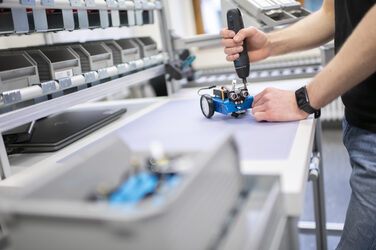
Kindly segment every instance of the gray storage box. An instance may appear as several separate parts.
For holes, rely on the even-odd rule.
[[[143,57],[149,57],[158,54],[157,45],[155,41],[150,37],[138,37],[140,38],[135,38],[133,39],[138,45],[140,49],[141,55]]]
[[[115,41],[111,40],[109,41],[105,41],[105,43],[112,51],[113,56],[114,64],[120,64],[140,59],[140,54],[138,46],[135,42],[130,39],[123,39]]]
[[[46,18],[48,27],[48,31],[56,31],[63,30],[64,28],[64,15],[63,10],[55,9],[47,9],[45,10],[43,9],[41,10],[46,12]],[[37,13],[37,14],[34,18],[34,19],[39,17],[37,16],[41,13]]]
[[[142,12],[143,24],[153,24],[154,22],[154,14],[153,9],[155,6],[155,4],[150,1],[146,0],[143,0],[143,10]]]
[[[218,146],[213,150],[198,152],[186,152],[182,154],[171,154],[177,156],[169,165],[177,169],[180,181],[170,189],[165,189],[163,182],[158,192],[144,199],[139,204],[124,204],[111,205],[106,200],[92,201],[88,198],[93,191],[105,186],[110,187],[121,185],[124,174],[130,175],[143,171],[142,168],[131,167],[135,154],[131,153],[120,138],[113,136],[91,145],[57,164],[56,170],[45,176],[17,198],[6,200],[3,196],[0,205],[0,214],[7,222],[9,233],[9,241],[11,249],[46,250],[86,249],[95,250],[126,250],[171,249],[190,250],[211,249],[217,240],[222,237],[222,230],[229,218],[234,216],[231,212],[238,203],[240,191],[244,188],[239,168],[239,162],[234,140],[229,137],[219,140]],[[142,159],[146,155],[138,153],[138,159]]]
[[[143,23],[146,24],[154,24],[154,15],[153,10],[143,10],[142,17],[143,15]]]
[[[93,71],[104,68],[108,67],[113,66],[113,58],[111,49],[103,42],[89,42],[91,43],[79,44],[75,44],[70,46],[78,55],[80,59],[82,72],[86,72]]]
[[[0,93],[11,90],[23,88],[30,86],[33,84],[39,83],[38,69],[36,63],[30,56],[23,52],[18,52],[6,52],[0,53]]]
[[[25,51],[37,62],[39,75],[41,81],[46,81],[74,76],[75,75],[81,74],[81,69],[80,62],[78,57],[71,48],[62,46],[58,46],[54,47],[46,47],[35,49]]]
[[[13,22],[11,9],[7,8],[9,9],[3,9],[1,13],[0,11],[0,34],[7,34],[14,33],[14,26]]]
[[[121,26],[134,26],[135,24],[135,15],[134,10],[130,10],[130,9],[128,10],[119,10],[120,27]]]

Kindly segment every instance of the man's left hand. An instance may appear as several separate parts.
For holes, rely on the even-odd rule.
[[[272,88],[266,88],[266,89],[254,97],[254,100],[252,106],[252,112],[256,120],[261,121],[288,121],[301,120],[307,118],[309,114],[300,109],[297,104],[294,92]]]

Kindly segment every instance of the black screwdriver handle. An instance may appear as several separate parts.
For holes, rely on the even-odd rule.
[[[249,72],[250,64],[248,54],[247,52],[246,39],[243,42],[243,51],[238,55],[240,55],[238,59],[234,61],[234,66],[236,70],[238,76],[243,79],[247,78],[249,76]],[[237,9],[232,9],[228,10],[227,15],[227,19],[228,29],[233,31],[237,34],[240,30],[244,28],[244,25],[242,17],[240,10],[236,8]]]

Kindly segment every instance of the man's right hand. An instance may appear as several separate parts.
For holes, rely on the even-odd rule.
[[[271,50],[271,43],[267,35],[263,32],[253,27],[248,27],[250,28],[241,29],[237,34],[233,31],[226,28],[221,30],[220,34],[223,38],[221,44],[225,47],[224,51],[227,56],[226,59],[228,61],[233,61],[239,58],[239,54],[243,49],[242,45],[245,38],[246,38],[248,54],[250,62],[254,62],[262,60],[270,56]]]

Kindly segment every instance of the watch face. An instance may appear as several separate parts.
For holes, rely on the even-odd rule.
[[[296,98],[298,106],[298,107],[302,109],[304,105],[308,103],[306,98],[306,94],[304,88],[301,88],[296,91]]]
[[[297,104],[299,108],[309,114],[311,114],[315,112],[317,112],[317,110],[311,107],[309,103],[309,99],[307,94],[306,87],[301,87],[303,88],[298,89],[295,93]]]
[[[295,91],[296,104],[297,103],[299,108],[305,112],[309,114],[311,114],[315,113],[315,118],[319,118],[321,114],[321,110],[312,108],[310,104],[309,105],[309,100],[306,87],[303,87]]]

